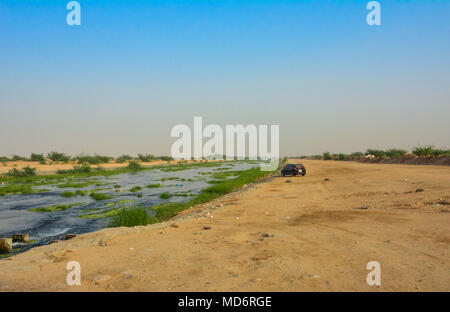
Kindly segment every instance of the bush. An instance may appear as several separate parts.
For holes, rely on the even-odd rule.
[[[172,161],[174,160],[173,157],[169,156],[160,156],[159,159],[165,161]]]
[[[386,151],[386,153],[387,157],[394,158],[398,158],[404,156],[407,152],[406,150],[398,149],[390,149]]]
[[[382,150],[372,149],[368,149],[367,152],[368,155],[372,155],[376,157],[385,157],[387,156],[386,152]]]
[[[67,163],[70,159],[71,158],[63,153],[60,153],[52,151],[53,152],[48,153],[47,157],[53,161],[58,162],[62,162]]]
[[[12,161],[27,161],[28,159],[24,157],[17,155],[13,155],[12,157]]]
[[[355,152],[351,154],[351,157],[358,158],[364,156],[364,153],[360,152]]]
[[[35,176],[36,174],[36,168],[30,168],[28,165],[27,167],[25,167],[21,170],[16,169],[18,168],[14,168],[8,171],[9,172],[5,174],[8,176],[13,177],[28,177]]]
[[[4,156],[0,156],[0,162],[5,163],[9,161],[11,161],[11,159],[8,159],[10,158]]]
[[[324,154],[323,152],[323,159],[326,160],[331,160],[332,158],[330,153],[329,152],[325,152]]]
[[[421,146],[417,147],[414,147],[412,151],[413,154],[417,156],[431,156],[433,152],[433,146]]]
[[[138,159],[143,162],[149,162],[153,160],[155,160],[155,156],[150,154],[138,154]]]
[[[32,161],[36,161],[42,164],[45,164],[45,159],[43,155],[44,154],[39,154],[31,153],[30,160]]]
[[[142,167],[137,161],[133,160],[132,161],[131,160],[126,168],[130,170],[135,171],[141,170],[143,169]]]
[[[95,165],[98,164],[104,163],[108,163],[112,158],[113,157],[97,155],[92,156],[88,155],[80,155],[75,158],[79,163],[87,163]]]
[[[123,155],[119,156],[116,160],[116,163],[123,163],[125,162],[134,159],[131,156],[127,155]]]

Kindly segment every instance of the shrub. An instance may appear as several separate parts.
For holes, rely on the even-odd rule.
[[[67,163],[70,159],[71,158],[63,153],[60,153],[53,151],[49,153],[47,157],[53,161],[58,162],[62,162]]]
[[[140,186],[136,186],[132,188],[128,191],[132,192],[136,192],[142,189]]]
[[[92,156],[88,155],[80,155],[74,158],[80,163],[87,163],[95,165],[98,164],[104,163],[108,163],[112,158],[113,157],[97,155]]]
[[[329,152],[325,152],[324,154],[323,152],[323,159],[326,160],[331,160],[332,158],[330,153]]]
[[[45,159],[43,155],[44,154],[39,154],[31,153],[30,160],[33,161],[37,161],[42,164],[45,164]]]
[[[394,158],[398,158],[404,156],[407,152],[406,150],[398,149],[390,149],[386,151],[386,153],[387,157]]]
[[[116,163],[123,163],[125,162],[134,159],[131,156],[127,155],[123,155],[119,156],[116,160]]]
[[[159,159],[165,161],[172,161],[174,160],[173,157],[169,156],[160,156]]]
[[[368,155],[372,155],[376,157],[385,157],[387,156],[386,152],[382,150],[372,149],[368,149],[367,152]]]
[[[0,162],[5,163],[9,161],[11,161],[11,159],[8,159],[10,158],[4,156],[0,156]]]
[[[356,158],[364,156],[364,153],[360,152],[355,152],[351,154],[351,158],[352,157]]]
[[[12,161],[27,161],[28,159],[24,157],[17,155],[13,155],[12,157]]]
[[[414,147],[412,151],[413,154],[417,156],[431,156],[433,152],[433,146],[421,146],[417,147]]]
[[[142,167],[137,161],[133,160],[132,161],[131,160],[126,168],[130,170],[135,171],[142,170]]]
[[[149,162],[153,160],[155,160],[155,156],[150,154],[138,154],[138,159],[143,162]]]
[[[35,176],[36,174],[36,168],[31,168],[28,166],[20,170],[16,168],[14,168],[8,171],[9,172],[5,174],[8,176],[13,177],[28,177]]]

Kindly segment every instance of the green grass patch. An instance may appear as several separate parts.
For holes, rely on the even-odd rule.
[[[160,184],[150,184],[145,186],[148,188],[155,188],[162,187],[162,185]]]
[[[97,201],[110,199],[114,197],[111,196],[106,194],[101,193],[91,192],[90,195],[90,197]]]
[[[67,191],[63,191],[65,192],[61,193],[61,196],[66,198],[75,196],[77,195],[73,192]]]
[[[4,186],[0,186],[0,196],[6,195],[21,194],[30,194],[35,192],[30,184],[12,184]]]
[[[143,189],[141,188],[143,187],[137,186],[134,187],[129,190],[131,192],[136,192]]]
[[[135,207],[122,208],[116,213],[114,218],[111,224],[111,227],[118,227],[123,226],[130,227],[135,226],[146,225],[152,223],[153,219],[149,215],[148,209],[144,207],[140,206],[133,206]]]
[[[169,193],[167,192],[165,192],[159,195],[161,196],[158,196],[162,199],[169,199],[173,196]]]
[[[86,204],[83,202],[74,202],[76,203],[67,204],[63,204],[51,206],[43,207],[39,208],[35,208],[29,209],[30,211],[39,212],[48,212],[61,211],[69,209],[75,206],[80,206]]]

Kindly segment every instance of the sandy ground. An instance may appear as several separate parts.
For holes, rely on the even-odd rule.
[[[108,229],[79,236],[73,239],[46,246],[0,261],[0,290],[5,291],[275,291],[450,291],[449,245],[450,241],[450,168],[442,166],[425,166],[323,161],[303,161],[309,173],[304,177],[277,177],[270,181],[258,184],[210,203],[187,210],[170,222],[144,227]],[[77,260],[81,266],[81,286],[67,286],[66,281],[66,263]],[[381,286],[368,286],[366,282],[367,271],[366,266],[369,261],[378,261],[381,266]]]
[[[0,174],[5,173],[14,168],[21,169],[28,166],[32,168],[36,168],[38,174],[48,174],[56,172],[58,170],[66,170],[73,169],[73,165],[81,165],[76,162],[61,163],[57,163],[49,164],[51,163],[41,164],[39,162],[27,161],[13,161],[5,163],[7,165],[0,165]],[[159,165],[175,164],[178,162],[174,161],[169,162],[161,160],[156,160],[149,162],[139,162],[142,166],[147,167]],[[127,166],[128,162],[121,163],[117,163],[111,160],[109,163],[98,164],[105,169],[114,169]],[[209,162],[214,162],[220,160],[209,160]],[[91,166],[96,169],[97,165],[92,165]],[[187,163],[193,163],[190,159]]]

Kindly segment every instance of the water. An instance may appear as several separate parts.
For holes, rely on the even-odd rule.
[[[180,171],[166,172],[156,169],[146,170],[135,173],[125,173],[113,176],[104,177],[74,178],[69,183],[79,183],[89,181],[104,185],[97,185],[92,184],[82,188],[60,188],[56,185],[69,182],[63,180],[55,184],[38,186],[34,187],[35,190],[47,190],[40,193],[0,196],[0,237],[10,237],[14,234],[21,233],[28,233],[33,242],[32,246],[46,244],[52,240],[59,239],[68,233],[73,234],[78,234],[95,231],[106,227],[110,222],[111,218],[80,218],[80,216],[92,213],[99,213],[125,206],[135,205],[142,205],[148,207],[168,202],[176,202],[189,200],[191,196],[174,196],[169,199],[161,199],[160,194],[167,192],[171,194],[182,193],[196,195],[203,189],[212,185],[206,182],[211,179],[210,175],[217,172],[218,167],[223,171],[234,170],[246,170],[252,168],[254,164],[244,162],[226,163],[213,167],[199,167]],[[86,190],[91,191],[97,189],[102,189],[95,192],[106,194],[114,198],[98,201],[91,198],[88,191],[87,196],[76,196],[68,198],[61,197],[61,193],[68,191]],[[29,211],[33,209],[63,204],[77,203],[81,204],[62,211],[42,212]],[[143,188],[135,193],[128,190],[137,186]],[[145,186],[151,184],[161,184],[161,187],[151,188]],[[119,201],[131,201],[127,203],[115,204]],[[114,185],[120,185],[120,188],[115,188]],[[140,193],[143,197],[137,197]]]

